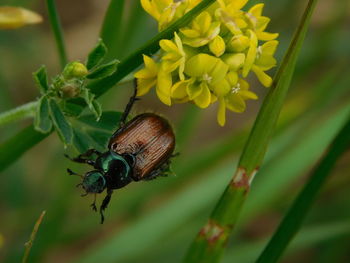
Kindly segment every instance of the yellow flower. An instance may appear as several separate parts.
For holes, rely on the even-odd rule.
[[[145,63],[145,68],[142,69],[133,74],[135,75],[134,76],[137,80],[137,88],[138,86],[137,92],[137,96],[141,96],[144,95],[149,92],[149,91],[152,87],[156,86],[157,82],[159,67],[152,58],[149,57],[145,55],[143,55],[144,65]]]
[[[237,75],[233,72],[229,72],[226,77],[225,80],[228,84],[231,90],[224,96],[219,97],[219,107],[218,109],[217,118],[219,125],[224,126],[226,121],[226,108],[234,112],[244,112],[246,108],[245,100],[252,99],[256,100],[258,98],[256,94],[250,91],[249,90],[249,85],[246,81],[242,79],[238,79]]]
[[[269,41],[277,38],[279,34],[277,33],[272,33],[264,32],[264,31],[270,21],[269,17],[261,16],[263,10],[264,4],[260,3],[262,4],[257,4],[255,5],[251,8],[249,10],[246,14],[246,16],[249,22],[250,26],[255,32],[257,36],[258,40]]]
[[[257,52],[257,56],[255,61],[254,64],[251,69],[256,75],[261,83],[266,87],[267,87],[271,86],[272,82],[272,78],[264,72],[268,70],[275,66],[276,66],[276,60],[273,56],[276,50],[279,41],[273,40],[265,43],[261,46],[258,47]]]
[[[212,96],[211,91],[218,88],[218,85],[222,79],[224,79],[228,70],[228,66],[221,60],[215,57],[202,53],[194,56],[186,62],[185,73],[191,78],[186,87],[186,91],[188,96],[190,100],[193,100],[196,105],[201,108],[205,108],[209,106],[211,102],[215,100]]]
[[[216,21],[212,21],[211,15],[207,12],[203,12],[195,18],[191,24],[191,27],[186,27],[179,30],[183,35],[183,43],[190,46],[194,47],[198,47],[203,46],[210,42],[212,40],[219,34],[220,30],[220,22]]]
[[[233,35],[237,35],[242,34],[242,33],[241,29],[246,28],[247,24],[244,19],[244,12],[240,9],[244,7],[248,0],[217,0],[220,6],[221,7],[216,10],[215,14],[219,19]]]
[[[148,57],[144,57],[146,67],[135,73],[139,87],[138,95],[140,96],[148,92],[151,88],[155,87],[157,95],[163,103],[170,106],[175,103],[191,102],[201,108],[206,108],[211,104],[218,102],[217,120],[222,127],[226,121],[226,109],[235,112],[244,112],[246,107],[246,99],[257,99],[257,95],[249,90],[249,85],[245,79],[252,70],[264,87],[271,86],[272,78],[265,72],[276,65],[274,55],[279,41],[274,40],[279,34],[264,32],[271,19],[262,15],[264,4],[256,4],[247,12],[242,10],[249,0],[217,0],[210,7],[193,19],[189,25],[179,29],[179,33],[174,33],[174,38],[170,40],[163,40],[159,42],[161,49],[158,56],[160,62],[156,62]],[[189,11],[202,0],[141,0],[143,8],[158,21],[159,30],[164,29]]]
[[[25,25],[32,24],[34,24],[42,22],[42,17],[38,14],[32,11],[22,8],[18,7],[4,6],[0,6],[0,29],[13,29],[21,27]]]
[[[160,44],[160,46],[165,52],[161,59],[162,61],[162,69],[166,71],[168,73],[172,72],[178,68],[179,68],[179,76],[181,80],[184,80],[184,73],[183,75],[185,64],[185,52],[184,52],[181,40],[177,34],[175,32],[175,35],[174,42],[170,40],[161,40],[159,44]]]

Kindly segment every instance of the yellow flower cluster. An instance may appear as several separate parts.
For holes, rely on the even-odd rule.
[[[213,5],[199,15],[187,26],[175,33],[173,40],[161,40],[159,44],[161,48],[159,61],[144,55],[144,68],[135,73],[138,85],[138,96],[142,96],[154,87],[159,98],[164,104],[169,105],[176,103],[192,102],[202,109],[216,102],[219,104],[217,118],[218,122],[222,127],[225,123],[226,109],[236,112],[243,112],[246,107],[245,101],[249,99],[257,99],[257,95],[249,90],[249,84],[245,79],[252,70],[265,88],[272,84],[272,79],[265,72],[276,65],[274,54],[278,44],[277,38],[279,34],[264,32],[271,19],[262,15],[264,4],[256,4],[246,12],[242,10],[248,0],[217,0]],[[159,22],[159,30],[163,29],[190,10],[202,0],[141,0],[142,7]]]

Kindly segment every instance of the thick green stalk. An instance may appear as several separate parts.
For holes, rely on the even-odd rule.
[[[159,41],[165,38],[169,39],[173,37],[173,33],[179,29],[179,28],[184,26],[216,0],[204,0],[189,12],[166,29],[158,34],[135,52],[121,62],[118,66],[117,72],[109,77],[102,80],[96,81],[90,84],[89,87],[97,96],[101,96],[132,71],[142,64],[142,54],[150,54],[156,52],[159,48]],[[21,136],[22,142],[19,146],[12,149],[11,145],[18,139],[16,135],[0,145],[0,151],[7,149],[7,154],[10,158],[0,154],[0,172],[6,168],[19,158],[23,153],[49,135],[47,134],[42,134],[34,130],[31,125],[20,132]],[[32,140],[32,136],[36,138],[36,140]],[[27,134],[25,131],[31,131]]]
[[[337,161],[346,151],[350,149],[350,118],[334,140],[325,156],[315,169],[307,183],[294,202],[268,244],[256,262],[259,263],[272,263],[277,262],[301,226],[303,221],[315,200],[318,193],[325,182]]]
[[[63,69],[67,63],[68,62],[67,57],[64,41],[63,33],[59,17],[56,6],[54,0],[46,0],[49,18],[52,30],[53,30],[58,51],[60,62],[61,68]]]
[[[30,102],[15,108],[7,111],[0,114],[0,126],[17,121],[31,117],[33,117],[37,104],[37,102]]]
[[[185,262],[189,262],[193,263],[198,262],[219,262],[229,237],[237,220],[250,188],[250,185],[263,159],[271,136],[275,126],[285,98],[288,91],[298,55],[305,37],[310,19],[317,2],[317,0],[309,0],[308,5],[281,65],[278,70],[271,88],[262,105],[240,159],[237,170],[232,179],[217,204],[208,221],[200,231],[196,238],[191,245],[185,258]]]

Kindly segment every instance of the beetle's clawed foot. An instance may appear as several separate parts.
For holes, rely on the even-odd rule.
[[[97,207],[95,203],[95,202],[90,205],[93,211],[97,212]]]

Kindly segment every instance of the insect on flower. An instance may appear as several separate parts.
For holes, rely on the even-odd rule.
[[[101,217],[101,225],[104,221],[103,211],[108,207],[114,189],[122,188],[132,182],[152,180],[159,176],[166,176],[169,169],[170,159],[175,156],[173,153],[175,146],[175,137],[172,129],[167,120],[158,115],[151,113],[145,113],[137,116],[128,122],[126,120],[136,99],[137,89],[135,82],[135,91],[132,97],[131,97],[121,118],[119,129],[113,134],[109,141],[108,149],[102,153],[94,149],[91,149],[84,153],[74,158],[67,157],[74,162],[85,163],[92,166],[93,170],[86,173],[84,176],[67,169],[68,173],[72,175],[79,175],[83,181],[79,184],[86,192],[83,196],[90,194],[95,194],[94,202],[91,205],[94,211],[97,211],[96,202],[96,195],[106,190],[107,194],[102,203],[99,209]]]

